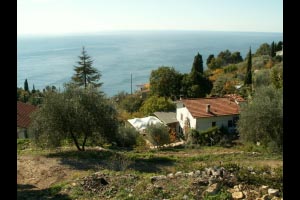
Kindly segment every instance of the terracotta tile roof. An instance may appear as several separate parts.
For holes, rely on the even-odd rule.
[[[37,107],[32,105],[28,104],[18,101],[17,102],[17,127],[28,128],[28,127],[30,123],[30,114],[37,109]]]
[[[186,99],[182,100],[182,101],[184,105],[189,111],[194,118],[211,117],[217,116],[232,115],[239,114],[239,106],[235,102],[231,101],[227,98],[199,98],[197,99]],[[207,112],[206,110],[208,103],[210,106],[210,112]]]

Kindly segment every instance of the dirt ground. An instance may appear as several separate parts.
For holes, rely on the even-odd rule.
[[[25,155],[27,156],[21,155],[23,156],[18,156],[17,161],[17,184],[24,185],[33,185],[37,189],[42,189],[49,188],[53,184],[60,182],[74,176],[78,173],[78,170],[72,169],[65,165],[61,165],[58,158],[48,158],[41,156],[31,156]]]

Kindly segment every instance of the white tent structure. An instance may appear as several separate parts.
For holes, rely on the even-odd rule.
[[[162,124],[162,122],[157,118],[153,116],[149,116],[144,118],[139,118],[129,119],[128,122],[140,132],[142,132],[145,128],[146,130],[147,126],[157,124]]]

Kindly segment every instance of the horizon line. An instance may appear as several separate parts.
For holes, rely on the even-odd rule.
[[[283,34],[283,32],[273,31],[250,31],[230,30],[213,30],[193,29],[129,29],[131,30],[124,29],[116,30],[118,29],[114,30],[103,30],[99,31],[79,32],[75,32],[55,33],[17,33],[17,37],[21,37],[38,36],[65,36],[84,35],[90,35],[108,33],[115,33],[120,32],[118,33],[125,32],[159,32],[178,31],[187,31],[194,32],[192,31],[207,32],[230,32],[249,33],[274,33]]]

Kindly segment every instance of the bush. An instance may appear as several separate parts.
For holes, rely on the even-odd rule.
[[[224,73],[229,73],[233,72],[237,70],[237,66],[235,65],[229,65],[225,67],[224,68]]]
[[[168,128],[166,126],[159,124],[155,124],[157,125],[152,125],[148,126],[146,130],[148,138],[151,143],[156,146],[162,146],[162,145],[170,143],[170,140]]]
[[[201,132],[194,129],[192,129],[188,132],[187,143],[187,144],[191,145],[192,144],[205,145],[209,146],[214,145],[219,143],[223,135],[223,134],[218,127],[211,127],[206,130],[202,131]]]
[[[131,127],[126,127],[123,126],[119,127],[117,135],[116,140],[117,145],[121,147],[134,147],[137,143],[137,138],[139,134],[136,130],[135,128]]]
[[[17,139],[17,148],[18,150],[22,150],[26,149],[30,147],[31,143],[30,139]]]

